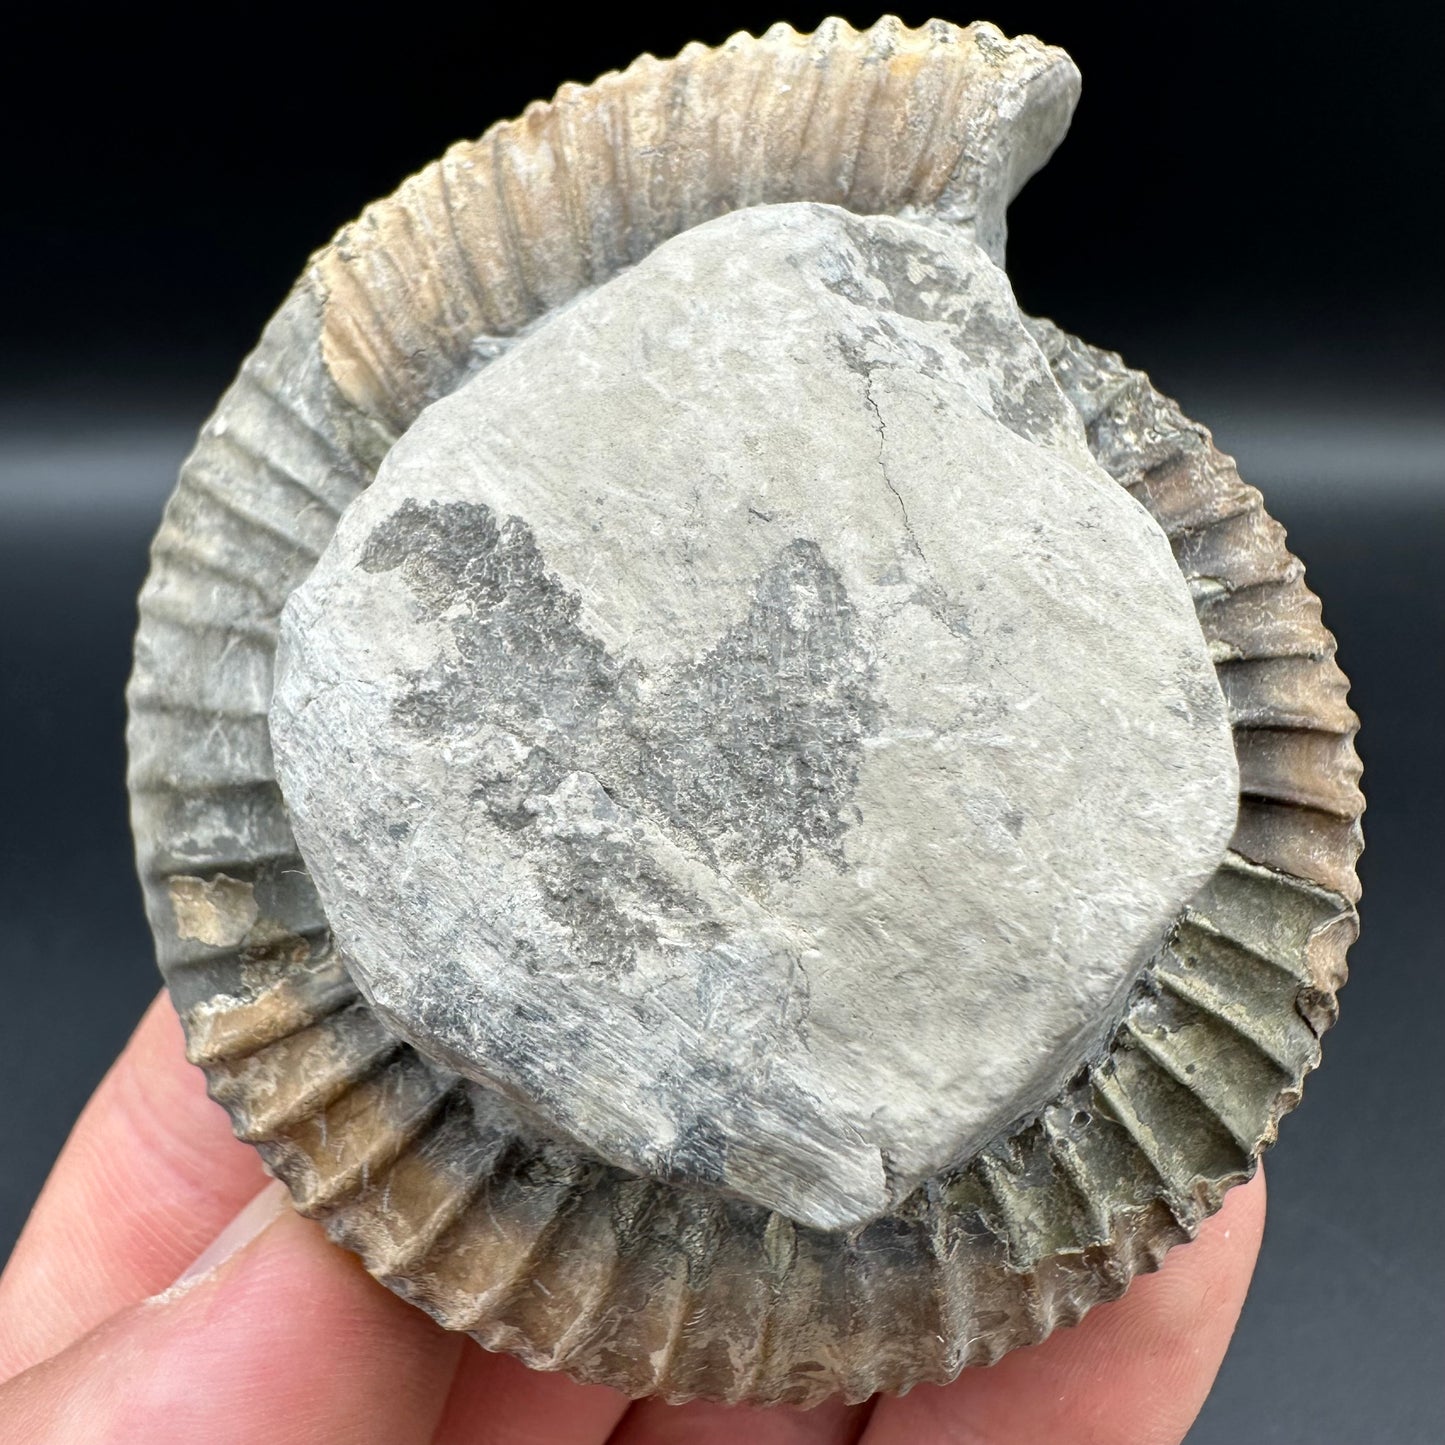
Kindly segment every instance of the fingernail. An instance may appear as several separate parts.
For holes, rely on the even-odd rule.
[[[154,1298],[157,1302],[170,1299],[186,1291],[202,1278],[211,1274],[258,1236],[278,1217],[288,1202],[288,1192],[280,1180],[272,1180],[231,1220],[175,1281],[170,1288]]]

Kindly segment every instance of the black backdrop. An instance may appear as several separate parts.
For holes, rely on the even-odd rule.
[[[1361,715],[1368,796],[1365,931],[1325,1066],[1270,1160],[1272,1215],[1256,1289],[1194,1444],[1411,1445],[1445,1439],[1440,1383],[1445,1285],[1436,1203],[1444,1194],[1439,1021],[1445,1000],[1432,895],[1440,889],[1441,550],[1445,540],[1445,415],[1442,398],[1440,6],[992,4],[988,18],[1069,48],[1085,77],[1073,133],[1011,212],[1010,269],[1023,305],[1124,353],[1214,430],[1285,522],[1326,604]],[[128,857],[122,784],[121,693],[146,540],[189,437],[315,245],[443,148],[570,80],[780,18],[811,29],[825,9],[718,4],[654,15],[412,3],[380,12],[353,7],[34,7],[3,22],[0,355],[0,1185],[0,1251],[9,1246],[71,1119],[156,982]]]
[[[28,6],[3,35],[14,115],[5,139],[7,326],[28,344],[5,349],[6,378],[22,398],[96,382],[118,401],[163,377],[170,402],[214,393],[313,249],[360,208],[445,148],[557,87],[625,64],[642,48],[667,56],[693,37],[710,43],[779,19],[779,8],[753,4],[685,6],[647,18],[606,6],[578,10],[565,22],[543,7],[452,6],[417,0],[376,10],[346,6]],[[1436,5],[1012,3],[988,11],[1005,32],[1029,31],[1068,49],[1084,71],[1084,95],[1070,140],[1015,206],[1010,266],[1022,304],[1094,339],[1123,341],[1158,332],[1165,361],[1176,349],[1381,389],[1401,380],[1433,338],[1441,297],[1438,171],[1445,112],[1438,62],[1445,31]],[[805,30],[830,11],[791,5],[785,18]],[[931,12],[903,6],[910,24]],[[877,12],[848,11],[862,25]]]

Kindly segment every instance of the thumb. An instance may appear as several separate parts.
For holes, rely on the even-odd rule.
[[[0,1417],[8,1422],[10,1445],[186,1445],[200,1438],[210,1445],[248,1445],[261,1438],[273,1445],[403,1445],[430,1440],[463,1344],[369,1278],[353,1258],[328,1242],[319,1228],[291,1211],[282,1185],[271,1184],[240,1212],[169,1289],[116,1315],[68,1348],[0,1386]]]

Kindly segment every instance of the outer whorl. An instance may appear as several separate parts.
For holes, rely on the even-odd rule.
[[[1239,783],[1238,824],[1224,857],[1131,984],[1120,1022],[1040,1104],[852,1229],[816,1229],[743,1198],[618,1167],[409,1042],[365,1000],[339,952],[278,787],[269,721],[281,611],[328,547],[340,519],[430,403],[458,394],[521,334],[694,226],[747,207],[806,201],[948,229],[1002,264],[1005,206],[1061,139],[1077,94],[1077,72],[1063,52],[983,26],[906,28],[888,19],[862,35],[833,20],[808,37],[781,27],[563,90],[428,167],[318,251],[202,432],[155,540],[130,689],[131,797],[138,856],[163,972],[211,1090],[296,1200],[389,1287],[491,1348],[636,1394],[802,1404],[943,1380],[1074,1321],[1191,1234],[1253,1167],[1317,1061],[1355,934],[1361,798],[1346,685],[1299,562],[1230,461],[1139,373],[1043,321],[1026,322],[1038,358],[1081,425],[1088,453],[1166,534],[1208,647],[1233,733]]]

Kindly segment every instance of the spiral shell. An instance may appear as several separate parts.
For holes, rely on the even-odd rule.
[[[267,726],[279,613],[395,439],[531,322],[697,223],[760,202],[820,200],[863,213],[921,214],[964,227],[1001,260],[1006,204],[1064,135],[1078,86],[1064,53],[983,25],[910,29],[887,19],[862,34],[835,20],[806,37],[782,26],[573,86],[428,166],[315,255],[199,437],[154,543],[129,691],[132,821],[161,968],[211,1090],[296,1200],[389,1287],[489,1348],[637,1395],[801,1404],[943,1381],[1076,1320],[1193,1233],[1231,1185],[1248,1177],[1316,1062],[1355,933],[1361,800],[1345,678],[1284,533],[1204,431],[1117,359],[1041,321],[1031,325],[1101,464],[1165,529],[1193,595],[1231,715],[1241,779],[1239,824],[1229,854],[1147,971],[1107,1052],[1037,1116],[915,1191],[897,1211],[847,1234],[819,1233],[740,1201],[635,1177],[546,1138],[393,1035],[369,1009],[336,954],[276,783]]]

